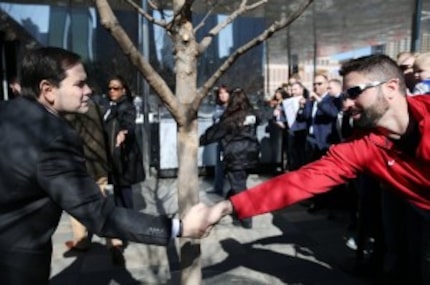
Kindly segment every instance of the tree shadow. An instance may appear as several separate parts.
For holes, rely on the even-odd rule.
[[[329,268],[321,264],[305,259],[296,256],[292,256],[276,252],[269,249],[255,247],[256,242],[242,244],[235,239],[229,238],[221,241],[221,246],[228,256],[225,260],[217,264],[204,268],[203,273],[204,278],[210,278],[214,276],[241,266],[259,272],[275,277],[288,284],[311,284],[325,280],[334,280],[336,274]],[[240,252],[237,251],[240,247]]]
[[[127,269],[125,266],[114,266],[111,262],[111,257],[106,246],[93,242],[89,251],[85,252],[68,251],[63,254],[64,258],[71,257],[76,257],[75,261],[55,276],[52,276],[49,285],[66,285],[70,284],[89,285],[131,284],[141,284],[141,281],[135,279]]]
[[[342,264],[350,259],[349,255],[353,256],[353,252],[350,253],[346,250],[339,250],[343,245],[341,235],[338,240],[332,237],[342,231],[344,221],[332,221],[325,219],[319,219],[303,220],[303,222],[289,222],[279,213],[273,213],[272,225],[282,230],[280,235],[266,237],[246,243],[230,238],[220,241],[222,249],[228,254],[222,262],[203,268],[203,275],[205,280],[218,279],[230,270],[242,267],[274,277],[287,284],[369,284],[367,280],[359,276],[352,275],[343,269]],[[287,249],[278,252],[276,248]]]
[[[138,187],[139,190],[134,192],[135,209],[144,212],[156,215],[168,215],[173,216],[177,211],[177,199],[175,179],[161,179],[158,177],[149,177],[144,183],[134,185],[134,187]],[[169,259],[170,267],[172,265],[175,271],[180,265],[180,258],[176,249],[175,243],[171,243],[166,248]]]

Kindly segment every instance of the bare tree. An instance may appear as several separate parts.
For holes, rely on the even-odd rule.
[[[201,86],[197,86],[197,61],[200,55],[205,51],[222,29],[244,14],[263,6],[272,0],[251,0],[229,1],[206,1],[209,7],[208,16],[218,5],[225,5],[224,10],[230,12],[229,16],[212,28],[200,42],[196,40],[195,33],[204,23],[205,18],[194,28],[192,22],[192,7],[195,1],[191,0],[171,0],[168,7],[172,10],[173,14],[172,20],[158,19],[154,18],[150,12],[144,10],[132,0],[124,0],[149,22],[164,28],[172,40],[175,58],[176,90],[171,90],[166,82],[155,70],[131,40],[119,23],[107,0],[94,0],[103,26],[109,31],[126,55],[159,97],[175,120],[178,128],[177,136],[178,168],[178,204],[180,214],[184,213],[199,200],[198,189],[198,165],[197,161],[198,147],[198,134],[197,113],[202,101],[217,81],[241,55],[270,38],[275,33],[288,26],[303,13],[314,0],[303,0],[297,8],[289,15],[283,15],[259,35],[232,52],[212,75]],[[202,279],[200,253],[200,241],[182,238],[180,242],[181,268],[182,269],[181,284],[194,285],[200,284]],[[148,6],[155,10],[164,10],[167,6],[166,1],[148,0]]]

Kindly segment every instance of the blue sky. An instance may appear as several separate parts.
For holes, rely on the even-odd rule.
[[[35,5],[15,4],[1,3],[0,8],[5,11],[14,18],[14,20],[20,23],[25,19],[29,18],[39,27],[39,31],[45,34],[48,30],[49,16],[48,18],[49,12],[49,5]]]
[[[369,46],[370,47],[366,47],[350,51],[342,53],[335,55],[332,56],[332,58],[340,61],[348,59],[355,58],[367,55],[370,55],[371,51],[371,47]]]

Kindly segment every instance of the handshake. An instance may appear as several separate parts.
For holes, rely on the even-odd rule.
[[[233,206],[229,200],[224,200],[212,206],[208,206],[202,203],[198,203],[191,208],[182,219],[182,237],[195,238],[200,238],[208,236],[210,232],[214,225],[220,221],[223,217],[233,212]]]

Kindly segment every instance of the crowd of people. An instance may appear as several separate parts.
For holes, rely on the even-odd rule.
[[[430,66],[430,53],[417,54],[407,53],[400,53],[396,62],[385,56],[375,56],[358,60],[349,66],[345,63],[343,78],[329,78],[324,74],[317,74],[314,78],[312,90],[305,89],[298,75],[292,76],[289,82],[276,89],[273,96],[267,102],[272,111],[269,130],[273,141],[282,142],[271,146],[271,150],[280,157],[287,173],[304,172],[308,165],[319,165],[319,161],[324,161],[331,153],[331,147],[343,143],[349,143],[373,128],[389,128],[388,133],[392,130],[392,122],[382,123],[383,127],[378,125],[393,100],[385,100],[379,90],[378,98],[373,107],[366,110],[366,103],[358,102],[357,97],[371,89],[378,89],[394,78],[397,82],[397,96],[404,95],[408,97],[429,94]],[[335,210],[340,208],[349,212],[350,220],[345,236],[345,245],[356,251],[356,262],[357,270],[369,270],[379,278],[377,282],[389,282],[394,284],[411,281],[415,284],[423,284],[428,278],[429,267],[425,262],[428,250],[425,238],[428,221],[417,211],[416,207],[396,193],[397,185],[380,177],[383,174],[364,168],[360,169],[355,166],[354,175],[350,172],[347,177],[337,177],[332,181],[323,181],[331,186],[314,192],[306,189],[306,195],[297,200],[305,202],[309,212],[314,212],[324,209],[328,210],[328,218],[334,218]],[[400,146],[399,150],[416,157],[418,135],[410,136],[408,130],[402,130],[407,132],[402,136],[386,136]],[[217,141],[226,146],[224,133],[214,137],[214,129],[220,128],[218,122],[201,137],[201,145]],[[228,193],[223,196],[232,201],[235,209],[235,195],[246,191],[246,182],[239,185],[229,178]],[[348,75],[354,74],[356,68],[363,77],[362,83],[353,86],[345,81]],[[244,215],[238,224],[248,228],[252,228],[247,222],[254,213]],[[237,128],[230,133],[238,140],[244,140]],[[287,178],[284,184],[287,190],[291,181]],[[345,162],[338,167],[352,167]],[[245,166],[248,161],[236,160]],[[243,130],[246,126],[238,124],[239,130]],[[353,101],[357,105],[348,106],[349,101]],[[264,212],[272,207],[267,205]],[[244,122],[242,117],[236,122]],[[349,157],[350,153],[340,153]],[[293,185],[293,191],[299,186]],[[397,110],[397,105],[391,108]],[[409,142],[412,136],[414,142]],[[268,186],[262,186],[266,191]],[[252,204],[247,198],[242,198]],[[224,106],[229,104],[228,99]],[[226,169],[225,174],[230,175]]]
[[[281,96],[278,88],[271,102],[274,124],[281,125],[286,132],[293,129],[284,149],[290,152],[289,171],[230,197],[226,200],[211,207],[211,218],[232,214],[240,219],[246,218],[276,210],[301,201],[310,200],[309,207],[312,211],[322,206],[330,207],[334,203],[345,203],[352,212],[351,220],[355,225],[354,236],[348,240],[348,245],[357,250],[357,267],[367,261],[377,284],[428,284],[430,280],[430,214],[429,178],[427,174],[429,165],[428,132],[427,120],[430,101],[428,86],[430,77],[429,52],[418,55],[402,53],[396,61],[385,55],[372,55],[352,60],[343,64],[340,71],[343,81],[328,78],[323,74],[315,75],[313,89],[304,96],[303,87],[296,78],[294,83],[286,85],[287,95]],[[350,190],[353,199],[352,203],[340,199],[334,193],[339,186]],[[303,124],[302,144],[293,144],[296,123]],[[297,165],[292,156],[304,149],[304,159]],[[371,242],[371,256],[364,262],[363,255]],[[299,106],[292,105],[295,99]]]

